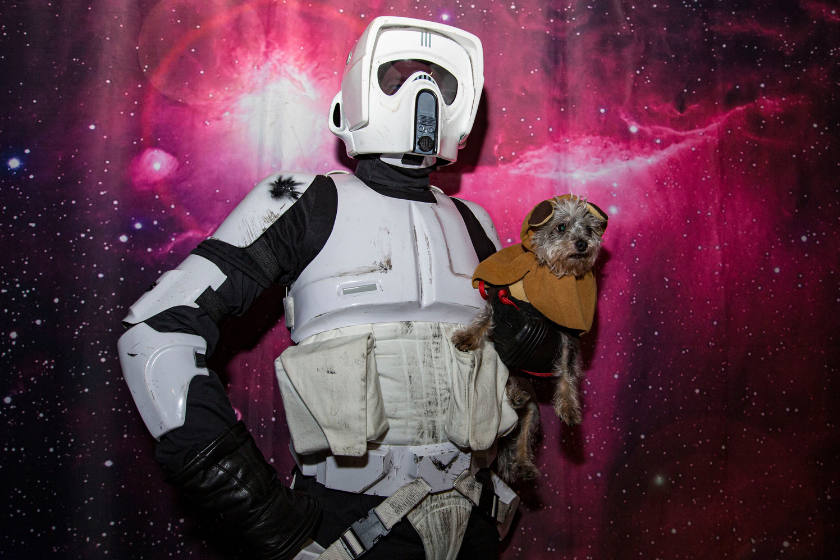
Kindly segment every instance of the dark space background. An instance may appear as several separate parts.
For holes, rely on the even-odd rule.
[[[258,180],[277,169],[325,172],[354,165],[325,125],[330,102],[339,87],[345,55],[373,16],[393,14],[446,22],[475,33],[484,41],[486,85],[477,125],[457,164],[432,177],[446,192],[479,202],[489,210],[506,245],[517,242],[521,219],[538,201],[567,191],[586,196],[611,215],[597,276],[600,290],[595,330],[583,338],[586,372],[584,425],[570,430],[544,405],[538,459],[543,477],[517,487],[524,501],[503,553],[503,558],[652,559],[840,559],[839,389],[840,286],[838,271],[840,8],[835,2],[746,0],[624,1],[353,1],[121,0],[93,3],[1,0],[0,5],[0,318],[0,558],[224,558],[238,555],[221,522],[202,517],[174,492],[153,460],[152,442],[122,380],[115,348],[127,307],[214,229]],[[293,465],[272,361],[289,343],[277,287],[244,316],[225,320],[222,344],[210,362],[228,383],[232,402],[284,479]]]

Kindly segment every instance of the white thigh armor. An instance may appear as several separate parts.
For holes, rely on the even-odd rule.
[[[471,279],[478,261],[463,219],[450,198],[435,190],[436,204],[391,198],[376,193],[351,174],[332,176],[338,190],[338,212],[333,230],[324,248],[302,273],[291,289],[287,303],[287,323],[291,328],[291,337],[296,342],[323,331],[352,325],[399,321],[423,321],[467,324],[484,304],[477,291],[472,288]]]

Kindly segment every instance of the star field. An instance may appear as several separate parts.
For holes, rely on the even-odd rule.
[[[678,2],[400,1],[388,3],[275,1],[125,0],[95,4],[0,1],[0,239],[3,249],[0,286],[0,445],[0,557],[236,558],[222,523],[202,517],[168,485],[154,459],[152,442],[123,382],[115,349],[127,308],[165,271],[173,268],[220,223],[257,181],[277,170],[321,172],[354,166],[325,125],[330,101],[338,91],[346,53],[373,17],[390,14],[446,22],[479,35],[485,50],[485,89],[475,128],[457,163],[432,175],[433,185],[487,207],[506,246],[517,241],[522,218],[541,199],[568,192],[587,196],[611,217],[598,270],[599,300],[594,330],[584,338],[584,423],[570,430],[543,405],[537,459],[543,477],[517,487],[524,504],[503,549],[503,558],[770,558],[823,559],[840,557],[838,396],[840,289],[838,260],[840,9],[831,2],[684,1]],[[293,461],[272,362],[290,342],[281,318],[283,289],[273,289],[243,317],[225,319],[222,342],[210,362],[227,383],[234,406],[286,483]],[[538,382],[546,403],[552,388]]]

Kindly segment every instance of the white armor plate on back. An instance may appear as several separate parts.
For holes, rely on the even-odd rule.
[[[429,203],[391,198],[378,194],[352,175],[332,176],[338,192],[338,210],[333,230],[324,248],[306,268],[290,290],[287,309],[293,309],[291,336],[295,343],[322,331],[360,324],[401,321],[424,321],[467,324],[485,303],[472,287],[471,279],[478,260],[462,217],[450,198],[433,190],[437,202]]]

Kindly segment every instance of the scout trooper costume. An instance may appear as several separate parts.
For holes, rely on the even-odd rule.
[[[456,350],[449,338],[484,305],[470,282],[477,263],[501,247],[491,219],[479,205],[450,198],[428,184],[428,174],[438,165],[454,162],[474,122],[483,81],[482,47],[477,37],[449,26],[405,18],[374,19],[348,57],[340,91],[331,104],[329,128],[344,141],[349,156],[361,159],[355,175],[278,173],[259,183],[218,229],[175,270],[166,273],[132,307],[124,322],[132,326],[118,342],[123,373],[146,425],[157,439],[156,458],[176,473],[169,480],[181,486],[194,501],[224,516],[264,558],[290,558],[314,535],[314,540],[296,558],[476,558],[497,555],[498,532],[506,532],[518,503],[517,496],[486,468],[494,458],[496,438],[514,427],[517,416],[505,399],[506,370],[491,345],[471,354]],[[298,469],[292,489],[281,486],[242,423],[236,421],[218,378],[205,365],[218,337],[217,323],[225,314],[242,312],[271,282],[291,286],[284,301],[286,322],[297,345],[287,349],[275,363]]]

